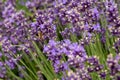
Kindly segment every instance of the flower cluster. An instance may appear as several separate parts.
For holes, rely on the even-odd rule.
[[[78,79],[85,80],[83,79],[91,80],[92,78],[90,74],[92,73],[96,73],[101,79],[106,79],[107,75],[108,75],[115,79],[119,77],[119,60],[120,58],[119,54],[114,57],[110,54],[107,58],[107,62],[105,64],[108,66],[106,70],[105,67],[105,66],[99,62],[99,61],[98,57],[94,56],[90,56],[90,57],[87,56],[83,46],[78,44],[79,43],[72,43],[70,40],[66,39],[68,40],[58,41],[50,40],[48,44],[44,46],[44,54],[45,52],[48,58],[48,60],[52,61],[52,63],[54,67],[55,72],[58,73],[62,72],[64,75],[62,79],[65,80],[71,79],[69,80],[75,79],[80,80]],[[67,75],[66,73],[67,70]]]
[[[119,74],[120,76],[119,71],[120,73],[120,63],[119,65],[120,58],[120,54],[119,54],[114,57],[113,56],[111,53],[110,55],[108,55],[107,63],[110,73],[109,73],[111,77],[116,78],[120,77]]]
[[[80,63],[84,62],[85,58],[86,58],[86,54],[84,49],[83,46],[82,46],[77,43],[73,43],[69,40],[64,40],[60,42],[59,41],[57,42],[53,41],[55,40],[50,40],[47,46],[44,46],[44,51],[48,57],[49,60],[51,60],[55,70],[55,72],[58,72],[68,70],[70,66],[75,68],[79,67],[83,67],[82,66]]]
[[[11,68],[9,69],[14,69],[16,66],[16,62],[20,60],[18,59],[22,56],[17,52],[24,50],[26,52],[28,52],[28,48],[32,47],[30,46],[31,43],[28,37],[28,29],[29,31],[28,27],[27,20],[25,17],[25,14],[23,10],[18,11],[15,9],[15,5],[12,0],[9,0],[4,3],[4,4],[2,3],[3,8],[2,9],[1,17],[2,19],[0,23],[0,43],[1,49],[4,54],[5,55],[0,55],[5,58],[7,59],[5,60],[0,60],[1,61],[1,65],[3,62],[3,65],[0,66],[1,67],[0,70],[5,70],[0,72],[4,72],[0,74],[3,76],[0,76],[2,78],[4,78],[6,74],[6,67],[4,66],[8,66]]]
[[[41,40],[55,39],[56,37],[56,26],[54,22],[55,18],[55,14],[54,16],[52,9],[48,9],[46,10],[39,10],[37,11],[35,17],[36,15],[36,21],[31,23],[30,25],[31,27],[31,31],[30,29],[31,38],[34,40],[38,40],[36,39]]]
[[[112,35],[117,35],[118,37],[120,32],[119,31],[120,27],[119,29],[120,23],[119,12],[118,11],[117,4],[112,0],[108,1],[106,1],[105,4],[105,10],[106,16],[108,23],[110,31],[114,34]]]
[[[0,78],[6,79],[7,75],[6,76],[7,71],[6,66],[8,66],[11,70],[15,70],[17,67],[18,73],[21,70],[17,66],[19,60],[23,60],[23,56],[20,52],[25,52],[28,57],[30,52],[29,50],[34,53],[38,53],[37,52],[32,42],[36,42],[44,56],[47,57],[48,63],[49,61],[52,63],[55,73],[62,75],[62,80],[91,80],[93,79],[92,75],[96,74],[99,78],[103,79],[107,79],[107,74],[112,79],[120,80],[119,74],[120,70],[119,59],[120,61],[120,54],[119,56],[120,50],[120,22],[119,9],[117,3],[113,0],[107,0],[103,1],[99,0],[24,0],[0,0]],[[102,56],[103,54],[104,58],[105,64],[101,64],[101,60],[97,58]],[[94,54],[97,50],[101,55],[96,57]],[[118,53],[114,56],[110,55],[106,57],[110,53]],[[19,9],[19,4],[24,9]],[[21,73],[17,75],[23,76]],[[95,53],[99,55],[99,54],[97,52]],[[21,65],[22,67],[26,66]],[[39,76],[39,70],[38,73]]]

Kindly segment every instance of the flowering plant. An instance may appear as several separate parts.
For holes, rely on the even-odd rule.
[[[5,80],[120,80],[120,22],[120,9],[119,0],[0,0],[0,79]]]

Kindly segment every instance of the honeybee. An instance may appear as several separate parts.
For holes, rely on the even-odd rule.
[[[43,40],[43,35],[41,31],[38,31],[37,37],[41,40]]]

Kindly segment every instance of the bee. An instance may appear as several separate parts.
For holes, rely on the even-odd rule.
[[[41,40],[43,40],[43,35],[41,31],[38,31],[37,37]]]

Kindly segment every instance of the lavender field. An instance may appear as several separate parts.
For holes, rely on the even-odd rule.
[[[0,0],[0,80],[120,80],[120,0]]]

